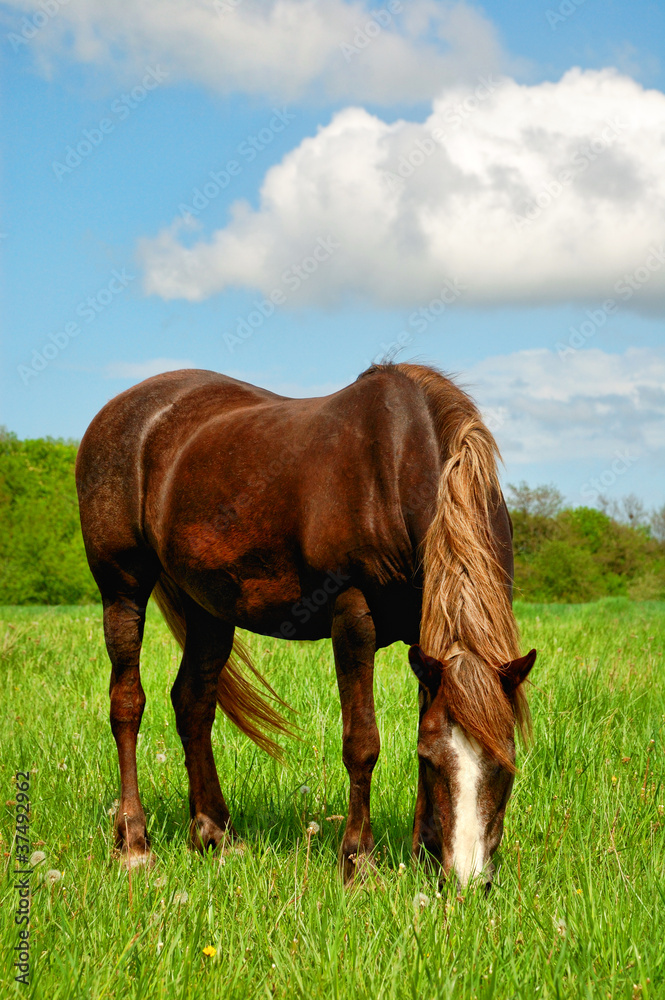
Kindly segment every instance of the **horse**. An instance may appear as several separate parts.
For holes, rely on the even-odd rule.
[[[270,754],[281,753],[274,737],[294,730],[260,685],[275,695],[234,633],[236,628],[295,641],[331,638],[341,703],[343,760],[351,783],[339,864],[346,883],[372,865],[371,782],[380,747],[372,692],[375,651],[399,640],[407,645],[419,692],[418,781],[412,848],[462,885],[479,878],[489,887],[515,772],[515,728],[528,735],[529,713],[523,686],[537,651],[521,656],[512,605],[512,526],[497,475],[498,448],[473,401],[455,382],[430,366],[392,363],[372,366],[347,387],[321,398],[292,399],[209,370],[180,370],[154,376],[114,397],[93,419],[77,451],[76,478],[85,553],[102,598],[105,641],[111,663],[110,719],[119,759],[121,794],[114,834],[119,855],[128,866],[152,860],[137,778],[136,742],[145,702],[139,664],[147,602],[152,593],[183,653],[171,696],[189,778],[190,840],[199,851],[228,849],[238,838],[218,778],[210,737],[217,704],[236,726]]]

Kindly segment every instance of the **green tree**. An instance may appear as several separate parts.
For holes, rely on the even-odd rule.
[[[652,515],[651,525],[647,524],[643,505],[633,495],[602,510],[587,507],[563,508],[563,498],[553,486],[530,488],[524,483],[512,488],[507,501],[517,504],[511,511],[514,533],[516,591],[523,599],[548,602],[584,602],[606,596],[625,595],[638,599],[665,597],[665,538],[658,539],[658,515]]]
[[[74,469],[77,447],[76,443],[48,438],[20,441],[13,434],[3,431],[0,435],[0,604],[75,604],[99,600],[98,591],[88,568],[81,535],[74,478]]]

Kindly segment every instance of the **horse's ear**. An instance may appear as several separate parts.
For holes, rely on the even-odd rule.
[[[501,679],[504,690],[509,697],[517,690],[527,677],[536,659],[537,653],[536,649],[531,649],[526,655],[511,661],[503,666],[501,673]]]
[[[442,664],[438,660],[427,655],[422,650],[418,645],[412,645],[409,650],[409,661],[412,669],[420,684],[428,690],[433,699],[434,698],[440,686],[442,678]]]

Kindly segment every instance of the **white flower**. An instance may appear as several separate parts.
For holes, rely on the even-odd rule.
[[[414,897],[413,902],[414,907],[417,911],[426,908],[429,904],[430,901],[428,896],[418,891]]]
[[[36,851],[30,856],[29,864],[34,867],[42,862],[46,859],[46,854],[42,851]]]
[[[164,945],[163,941],[159,940],[157,943],[157,952],[159,953],[163,949]]]
[[[406,871],[406,865],[404,862],[400,862],[397,874],[399,875],[403,875]]]
[[[306,832],[311,835],[315,835],[320,832],[320,828],[319,824],[314,821],[310,821],[306,829]]]
[[[52,884],[62,879],[62,872],[53,868],[52,870],[46,871],[45,880]]]

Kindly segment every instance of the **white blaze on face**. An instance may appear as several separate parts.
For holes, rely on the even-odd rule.
[[[453,867],[462,885],[482,872],[484,860],[484,849],[481,840],[481,822],[478,806],[478,796],[481,774],[481,764],[482,750],[474,738],[467,735],[461,727],[453,724],[450,745],[457,762],[457,772],[453,780]]]

